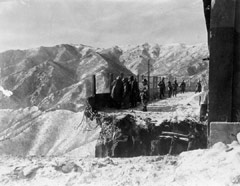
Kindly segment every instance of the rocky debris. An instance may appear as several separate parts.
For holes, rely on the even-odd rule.
[[[44,167],[41,163],[41,165],[33,165],[35,164],[28,166],[16,167],[13,171],[13,172],[8,175],[14,179],[32,179],[36,174],[39,168],[40,169]]]
[[[14,170],[7,174],[5,174],[9,177],[10,177],[15,180],[24,179],[33,179],[36,175],[38,173],[39,169],[51,169],[51,167],[56,171],[66,174],[73,172],[79,173],[81,174],[83,173],[83,169],[78,165],[72,161],[64,161],[60,163],[58,162],[55,163],[57,164],[47,165],[43,163],[34,163],[30,162],[26,165],[18,166],[13,169]],[[39,159],[38,162],[40,161]]]
[[[107,157],[102,160],[96,161],[95,160],[92,164],[92,165],[97,167],[100,168],[105,167],[110,165],[117,166],[118,164],[118,163],[113,161],[110,157]]]
[[[62,162],[62,163],[55,165],[53,165],[54,169],[57,171],[58,171],[62,172],[66,174],[71,172],[74,171],[72,172],[77,172],[82,173],[83,171],[83,169],[78,165],[73,162]]]

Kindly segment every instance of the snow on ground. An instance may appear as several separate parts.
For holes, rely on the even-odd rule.
[[[3,94],[8,97],[12,95],[14,93],[10,92],[12,91],[6,90],[1,86],[0,85],[0,90],[2,93]]]
[[[190,151],[182,153],[178,156],[161,156],[126,158],[83,158],[55,157],[36,157],[22,158],[6,156],[1,156],[0,165],[0,185],[13,186],[78,186],[82,185],[97,186],[133,186],[137,185],[150,186],[208,186],[229,186],[240,185],[240,144],[235,141],[228,146],[222,143],[215,144],[211,149]]]
[[[166,98],[166,99],[154,101],[150,102],[147,107],[148,108],[148,112],[142,112],[141,109],[142,109],[141,105],[136,108],[137,109],[117,110],[105,110],[104,112],[111,115],[111,114],[118,115],[126,114],[130,114],[134,115],[136,120],[137,120],[137,123],[142,124],[144,123],[144,119],[149,118],[157,125],[161,124],[164,120],[167,120],[182,121],[187,118],[189,118],[197,120],[199,118],[200,108],[199,101],[199,97],[200,93],[196,94],[192,92],[186,92],[188,93],[181,94],[177,94],[177,97]]]

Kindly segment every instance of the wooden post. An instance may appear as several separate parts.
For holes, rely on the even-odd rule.
[[[149,94],[150,96],[150,59],[148,59],[148,84]]]
[[[232,109],[232,105],[233,73],[234,51],[234,45],[235,39],[234,35],[235,19],[235,12],[236,0],[215,0],[215,2],[212,6],[211,16],[210,33],[210,47],[209,84],[209,123],[215,121],[231,121]]]
[[[96,95],[96,77],[94,74],[92,77],[92,96],[95,97]]]
[[[158,77],[156,75],[155,80],[155,94],[159,93],[158,92]]]
[[[109,91],[111,94],[113,80],[113,75],[114,74],[110,73],[109,78],[109,83],[110,91]]]
[[[111,92],[111,73],[108,73],[108,82],[109,92]]]
[[[153,79],[152,84],[152,92],[153,90],[152,94],[154,98],[155,96],[155,83],[156,79],[154,75],[152,78]]]

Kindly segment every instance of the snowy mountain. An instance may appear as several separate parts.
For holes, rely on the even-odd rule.
[[[95,49],[91,47],[80,45],[75,46],[69,45],[58,45],[51,47],[41,47],[36,49],[8,51],[0,54],[1,84],[6,90],[10,90],[13,94],[10,98],[9,104],[6,102],[0,106],[3,108],[15,108],[31,106],[37,106],[42,109],[59,108],[73,110],[79,110],[86,97],[91,95],[91,76],[95,74],[97,79],[97,92],[104,92],[109,91],[108,73],[112,73],[119,74],[123,72],[127,74],[132,74],[129,70],[119,62],[119,57],[121,54],[121,50],[116,47],[109,49]]]
[[[197,75],[199,73],[204,73],[208,68],[208,62],[201,60],[208,57],[208,50],[206,44],[189,45],[183,44],[171,44],[167,45],[151,44],[145,43],[145,44],[134,47],[129,48],[124,51],[122,57],[121,55],[121,60],[123,64],[135,74],[140,74],[147,73],[147,68],[148,70],[147,63],[149,59],[150,61],[151,71],[151,75],[162,76],[166,76],[171,75],[175,77],[188,78],[191,76]]]

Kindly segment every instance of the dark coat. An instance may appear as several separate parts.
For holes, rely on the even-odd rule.
[[[173,85],[173,91],[177,91],[178,85],[179,84],[175,81]]]
[[[122,101],[123,95],[123,93],[124,89],[122,80],[119,78],[117,79],[113,82],[112,92],[111,90],[111,95],[112,99],[119,102],[120,101]]]
[[[198,82],[196,86],[196,92],[201,92],[202,90],[202,86],[200,82]]]
[[[183,81],[180,85],[180,86],[182,90],[185,89],[186,85],[185,81],[184,83]]]

